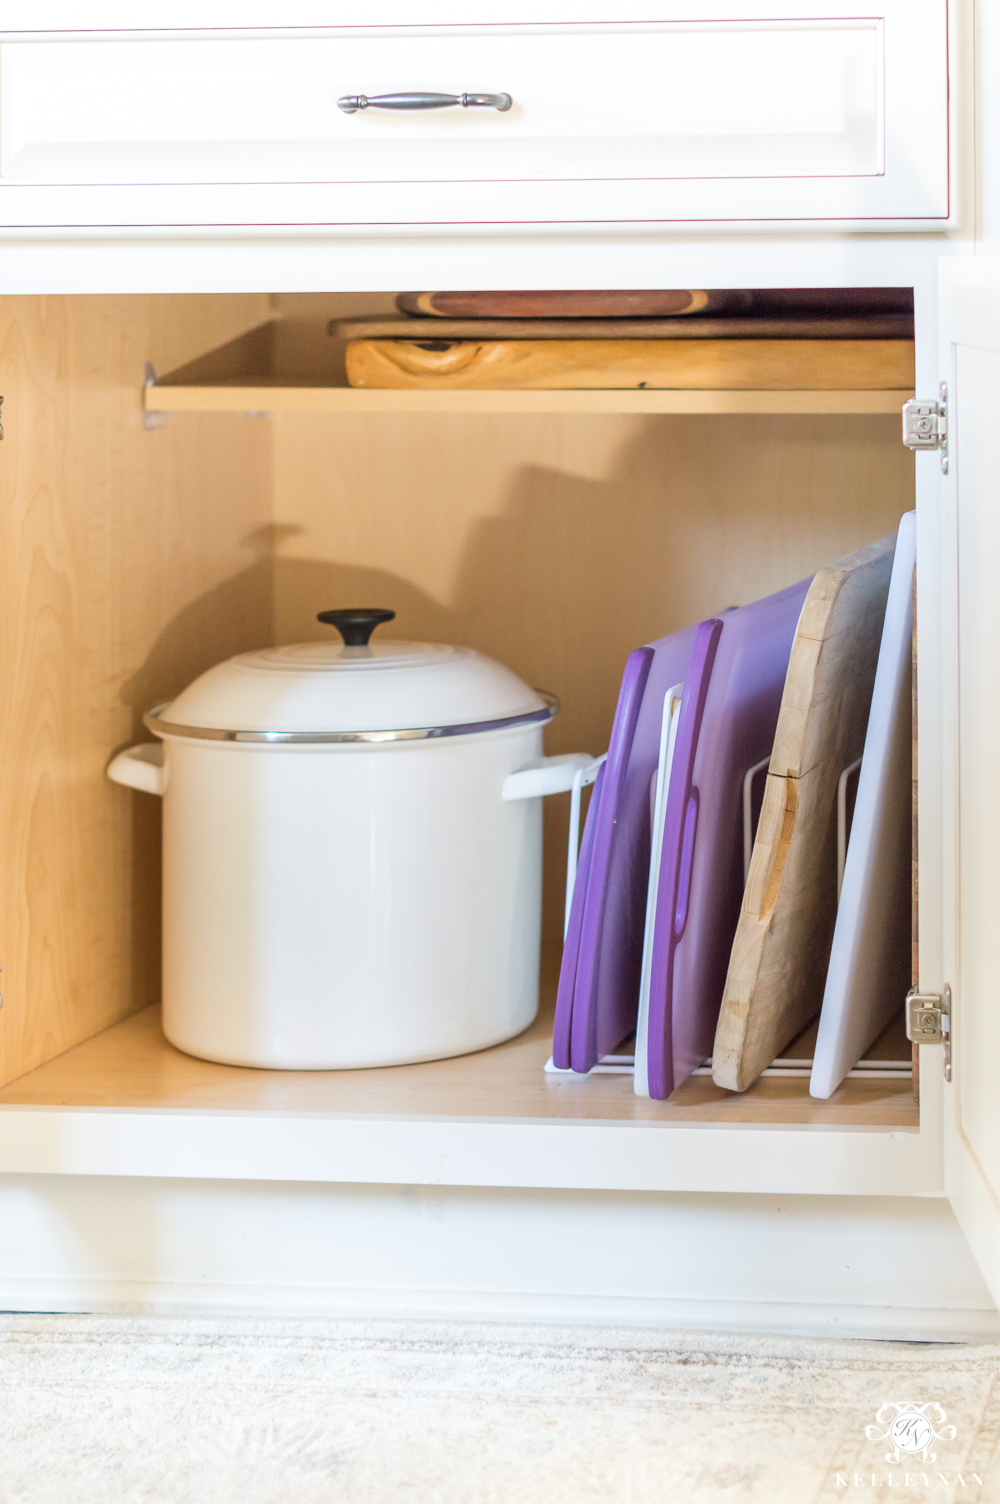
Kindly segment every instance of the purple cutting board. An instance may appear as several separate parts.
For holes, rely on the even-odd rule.
[[[698,626],[682,700],[665,816],[652,954],[647,1049],[649,1094],[658,1099],[665,1098],[710,1054],[743,893],[742,786],[746,771],[771,753],[790,652],[799,615],[811,580],[807,580]]]
[[[560,1069],[570,1069],[570,1048],[572,1008],[580,938],[588,875],[590,871],[593,837],[603,780],[605,764],[598,771],[589,803],[579,855],[568,924],[564,944],[557,996],[553,1037],[553,1064]]]
[[[649,785],[657,766],[664,697],[668,689],[684,679],[695,631],[692,626],[631,653],[626,663],[597,810],[592,799],[587,821],[595,823],[587,884],[576,883],[573,905],[580,904],[579,942],[569,962],[573,968],[573,989],[569,1023],[569,1064],[574,1071],[586,1072],[636,1028],[650,850]]]

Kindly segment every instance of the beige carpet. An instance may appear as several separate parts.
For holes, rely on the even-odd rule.
[[[831,1499],[1000,1500],[1000,1349],[584,1328],[446,1324],[431,1322],[43,1316],[0,1316],[0,1501],[4,1504],[354,1504],[666,1504],[691,1500],[804,1504]],[[939,1433],[954,1425],[955,1438],[931,1442],[934,1463],[901,1453],[900,1464],[885,1461],[891,1443],[865,1437],[882,1405],[922,1405]]]

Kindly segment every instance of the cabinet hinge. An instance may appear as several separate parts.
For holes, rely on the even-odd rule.
[[[951,986],[945,985],[941,994],[931,993],[921,993],[915,989],[910,991],[906,1000],[906,1033],[909,1040],[917,1044],[931,1044],[942,1043],[944,1047],[944,1076],[947,1081],[951,1080],[952,1071],[951,1050]]]
[[[907,401],[902,407],[903,423],[903,445],[914,451],[940,451],[942,472],[947,474],[948,466],[947,384],[942,382],[940,386],[939,400],[914,398]]]

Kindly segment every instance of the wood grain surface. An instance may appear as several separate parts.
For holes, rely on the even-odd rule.
[[[5,435],[0,451],[3,547],[0,553],[0,949],[4,1002],[0,1018],[0,1081],[11,1079],[159,997],[159,812],[156,802],[108,783],[103,770],[114,752],[144,736],[140,712],[219,658],[271,636],[270,574],[247,538],[270,518],[269,434],[238,416],[176,418],[148,432],[142,424],[143,361],[165,370],[261,321],[267,301],[258,297],[10,297],[0,302],[0,373]]]
[[[440,291],[399,293],[395,304],[401,312],[415,315],[469,318],[485,317],[558,318],[674,316],[718,310],[734,310],[750,306],[752,293],[740,290],[665,289],[605,289],[593,290],[554,289],[548,290],[472,291]]]
[[[892,535],[817,572],[804,603],[794,639],[745,894],[731,956],[714,1048],[714,1080],[727,1089],[744,1091],[820,1008],[836,912],[836,788],[841,771],[862,754],[895,543]]]
[[[920,1120],[908,1079],[846,1081],[827,1102],[809,1097],[808,1078],[764,1079],[744,1095],[720,1090],[709,1077],[692,1077],[664,1103],[635,1096],[631,1076],[557,1077],[543,1072],[551,1050],[552,1011],[548,1005],[528,1031],[508,1043],[471,1055],[418,1065],[358,1071],[284,1072],[224,1066],[187,1057],[164,1040],[156,1006],[146,1009],[0,1090],[0,1105],[331,1113],[591,1121],[770,1123],[917,1128]]]
[[[339,340],[394,338],[479,340],[530,339],[670,339],[675,340],[733,338],[830,339],[913,339],[913,317],[910,313],[762,315],[749,313],[734,315],[691,316],[683,318],[549,319],[482,318],[476,319],[437,318],[431,325],[428,320],[399,315],[379,318],[331,320],[326,327],[330,337]]]
[[[904,388],[914,380],[913,342],[905,340],[541,340],[451,341],[435,339],[431,331],[425,340],[356,340],[346,346],[346,370],[350,386],[365,388],[493,389],[656,387],[741,389],[852,388]]]
[[[411,315],[462,318],[503,317],[634,317],[658,315],[685,319],[700,312],[752,312],[763,315],[799,316],[805,314],[832,316],[840,314],[876,316],[887,313],[913,313],[912,288],[896,287],[797,288],[753,289],[580,290],[456,291],[401,293],[396,296],[395,308]],[[300,307],[309,295],[285,295],[281,300],[287,306],[296,296]]]

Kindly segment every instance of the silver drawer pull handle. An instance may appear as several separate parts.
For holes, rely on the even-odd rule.
[[[439,109],[453,106],[493,108],[504,113],[511,108],[513,101],[509,94],[465,93],[457,95],[425,92],[411,92],[368,97],[364,95],[344,96],[337,100],[338,107],[342,112],[350,114],[371,107],[401,111]]]

